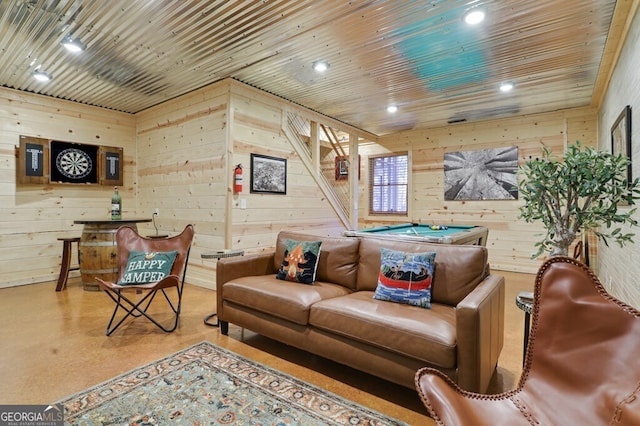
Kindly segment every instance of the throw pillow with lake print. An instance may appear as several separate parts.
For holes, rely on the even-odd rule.
[[[287,239],[285,243],[284,259],[276,275],[277,279],[307,284],[313,284],[315,280],[319,257],[320,257],[321,241],[299,241]]]
[[[163,252],[153,252],[131,251],[127,263],[122,279],[117,282],[120,285],[145,284],[159,281],[166,276],[170,274],[173,264],[177,255],[177,251]]]
[[[380,300],[389,301],[427,308],[431,308],[431,288],[433,280],[435,252],[413,253],[381,248],[381,266],[378,279],[378,283],[373,298]]]

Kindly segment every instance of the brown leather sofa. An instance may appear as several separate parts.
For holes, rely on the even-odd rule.
[[[504,277],[490,273],[486,247],[402,242],[378,239],[349,237],[322,237],[300,233],[282,232],[277,237],[275,252],[222,259],[217,264],[217,311],[222,333],[227,334],[231,323],[287,344],[413,389],[416,370],[431,366],[441,371],[465,390],[480,392],[486,391],[503,345],[504,317]],[[373,299],[380,268],[380,247],[409,252],[436,251],[431,309]],[[302,241],[322,240],[315,285],[300,284],[275,279],[275,275],[283,260],[286,238]]]

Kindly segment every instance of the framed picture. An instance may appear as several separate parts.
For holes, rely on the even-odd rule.
[[[341,156],[335,156],[335,180],[346,180],[348,177],[349,165],[348,158]]]
[[[631,162],[631,108],[628,104],[620,114],[612,126],[611,131],[612,154],[615,155],[622,154],[627,156]],[[632,165],[630,161],[627,170],[627,182],[630,184],[632,180]]]
[[[286,159],[256,154],[251,154],[250,193],[263,193],[286,194],[287,176]]]
[[[336,181],[348,179],[349,171],[349,161],[347,156],[335,156],[335,179]],[[358,179],[360,179],[360,155],[358,155]]]
[[[489,200],[517,200],[519,195],[517,174],[518,170],[518,146],[479,150],[448,152],[444,153],[444,201]]]

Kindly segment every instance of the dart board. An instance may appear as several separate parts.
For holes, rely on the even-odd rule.
[[[73,148],[69,148],[59,153],[56,158],[56,168],[62,175],[70,179],[81,179],[87,176],[91,172],[93,165],[91,158],[87,153],[81,150]]]
[[[51,180],[55,182],[90,183],[97,183],[97,177],[96,166],[97,162],[97,153],[98,147],[90,145],[78,144],[65,142],[51,141]]]

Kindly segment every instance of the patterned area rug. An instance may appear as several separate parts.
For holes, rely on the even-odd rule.
[[[138,368],[61,401],[65,409],[65,423],[76,425],[165,425],[169,424],[202,425],[208,424],[233,425],[331,425],[335,424],[354,425],[401,425],[405,424],[319,388],[226,350],[208,342],[203,342],[147,365]]]

